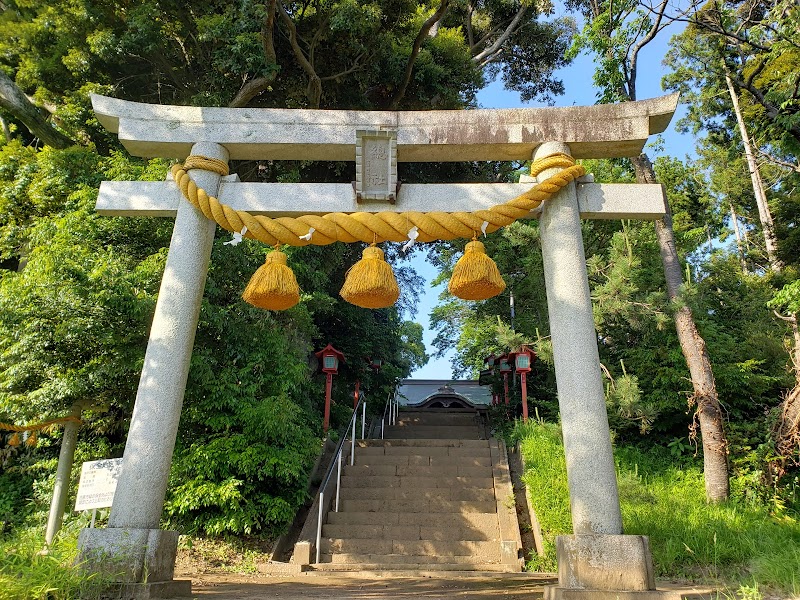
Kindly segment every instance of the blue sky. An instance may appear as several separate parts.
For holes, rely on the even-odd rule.
[[[660,80],[664,74],[662,61],[667,52],[669,38],[680,31],[683,26],[672,25],[663,31],[640,53],[637,83],[637,93],[639,100],[664,95]],[[594,67],[591,57],[580,56],[569,66],[558,72],[565,84],[565,94],[556,99],[556,106],[591,105],[596,103],[596,94],[592,81]],[[431,289],[430,282],[436,274],[435,269],[425,261],[424,253],[418,251],[410,262],[420,275],[426,279],[425,290],[420,299],[419,310],[415,319],[426,328],[424,340],[429,353],[433,351],[432,343],[435,333],[429,329],[428,317],[432,308],[436,305],[438,296],[447,284]],[[478,94],[480,108],[511,108],[544,106],[539,103],[521,103],[518,93],[505,90],[501,80],[493,82]],[[662,135],[664,142],[664,154],[682,158],[688,154],[692,154],[694,141],[691,136],[678,133],[674,125],[685,112],[680,106],[667,131]],[[413,373],[411,377],[415,379],[449,379],[451,375],[450,359],[446,357],[439,359],[431,359],[427,365]]]

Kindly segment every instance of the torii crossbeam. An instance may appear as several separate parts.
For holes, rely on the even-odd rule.
[[[234,208],[273,217],[360,211],[470,211],[483,209],[518,195],[536,181],[529,177],[518,184],[452,184],[396,185],[396,162],[527,160],[560,151],[581,159],[637,156],[649,136],[664,131],[677,105],[677,94],[644,101],[586,107],[495,110],[392,112],[206,108],[146,105],[99,96],[91,97],[98,118],[134,156],[184,158],[193,153],[226,162],[230,159],[355,161],[357,174],[355,185],[243,183],[235,176],[222,177],[209,171],[190,171],[197,185]],[[643,536],[623,536],[616,481],[579,219],[660,219],[665,213],[664,192],[660,185],[598,185],[588,177],[566,187],[545,203],[539,216],[542,249],[574,533],[559,539],[560,585],[546,593],[551,599],[579,597],[579,590],[613,590],[618,595],[653,594],[652,562]],[[100,568],[97,553],[111,553],[126,567],[126,582],[172,582],[177,533],[158,530],[215,229],[215,225],[184,199],[174,181],[158,182],[102,182],[96,210],[105,215],[175,217],[175,224],[124,455],[124,462],[107,529],[84,530],[79,541],[82,555]],[[542,172],[542,180],[559,169]],[[518,559],[514,548],[508,564]]]

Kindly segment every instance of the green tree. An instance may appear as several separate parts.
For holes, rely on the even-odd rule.
[[[134,2],[11,1],[0,4],[0,109],[6,141],[0,152],[0,364],[0,416],[5,421],[26,421],[54,415],[80,397],[107,404],[108,411],[91,416],[82,432],[82,456],[117,455],[121,452],[169,237],[169,221],[101,218],[91,211],[101,179],[164,179],[165,162],[131,160],[91,114],[88,92],[100,92],[141,102],[300,108],[461,108],[474,104],[475,91],[498,72],[531,97],[547,98],[562,89],[553,75],[572,31],[569,20],[545,20],[550,7],[529,2],[358,2],[214,1],[191,7],[169,0]],[[244,304],[239,297],[246,278],[263,262],[263,248],[248,242],[234,248],[222,244],[230,236],[221,233],[215,243],[188,384],[167,505],[167,518],[193,530],[211,532],[272,532],[284,526],[305,493],[305,478],[321,432],[322,380],[315,372],[311,351],[329,341],[344,351],[348,360],[337,380],[334,401],[346,412],[355,380],[362,381],[369,397],[381,401],[399,378],[426,360],[419,327],[411,322],[419,283],[394,248],[386,249],[405,293],[397,307],[373,312],[345,304],[337,295],[347,269],[361,254],[358,246],[306,247],[288,251],[304,296],[300,305],[283,315],[266,315]],[[351,181],[352,164],[266,161],[235,162],[232,166],[244,181]],[[404,180],[445,180],[480,167],[403,165]],[[385,367],[374,373],[367,368],[365,357],[382,358]],[[42,458],[53,457],[53,446],[43,442]],[[17,450],[8,455],[14,461],[29,450]]]
[[[683,298],[683,276],[674,233],[673,216],[668,203],[666,216],[655,223],[655,227],[664,269],[667,293],[673,308],[673,317],[683,353],[691,375],[693,390],[690,404],[695,405],[702,435],[706,493],[709,501],[725,500],[729,494],[729,484],[727,458],[727,442],[715,379],[705,340],[701,335],[690,307]],[[575,0],[567,4],[584,17],[586,24],[581,34],[576,37],[572,47],[573,55],[586,50],[599,58],[594,80],[600,91],[599,97],[602,102],[637,100],[636,89],[639,54],[670,21],[664,17],[668,2],[662,1],[651,15],[633,1],[618,3]],[[631,159],[638,183],[657,183],[656,171],[645,153]]]
[[[798,153],[798,74],[790,66],[797,62],[800,50],[798,23],[800,12],[793,3],[757,4],[750,6],[714,1],[696,9],[685,32],[674,39],[668,59],[673,72],[664,81],[674,89],[679,89],[695,102],[684,125],[696,131],[706,130],[705,153],[717,159],[708,164],[713,177],[730,196],[732,223],[738,227],[734,203],[753,214],[750,202],[738,200],[736,178],[748,171],[751,178],[758,222],[761,226],[767,263],[773,274],[765,279],[778,290],[770,305],[789,331],[788,346],[796,386],[800,386],[800,373],[796,366],[800,358],[800,336],[797,316],[781,290],[790,289],[797,276],[797,246],[793,234],[797,201]],[[797,441],[785,433],[794,431],[800,400],[795,388],[786,398],[781,408],[776,443],[786,457],[796,452]],[[746,168],[732,156],[733,152],[746,157]],[[726,155],[729,161],[717,160]]]

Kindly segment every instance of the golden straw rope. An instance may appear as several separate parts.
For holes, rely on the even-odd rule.
[[[82,421],[76,417],[72,416],[66,416],[68,417],[58,418],[33,425],[21,426],[0,422],[0,430],[19,432],[39,430],[53,425],[71,422],[83,423]]]
[[[416,225],[419,233],[418,242],[472,238],[486,220],[489,224],[486,231],[490,233],[523,217],[572,181],[586,173],[569,155],[558,153],[532,163],[530,173],[534,176],[549,168],[560,167],[564,170],[535,185],[528,191],[502,204],[473,212],[380,212],[334,213],[274,218],[252,215],[245,211],[238,211],[226,205],[196,186],[187,173],[189,168],[200,168],[227,175],[227,166],[224,162],[199,156],[190,156],[184,165],[177,164],[172,167],[172,174],[184,196],[206,216],[228,231],[239,232],[247,226],[245,237],[258,240],[269,245],[284,244],[292,246],[327,245],[338,241],[348,243],[359,241],[368,243],[388,241],[403,242],[408,240],[409,229]],[[308,233],[311,227],[315,230],[310,240],[300,238]]]

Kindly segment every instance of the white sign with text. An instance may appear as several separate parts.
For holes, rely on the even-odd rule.
[[[122,458],[83,462],[75,508],[76,512],[91,509],[111,507],[119,475],[122,465]]]

